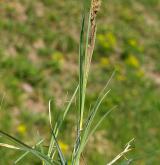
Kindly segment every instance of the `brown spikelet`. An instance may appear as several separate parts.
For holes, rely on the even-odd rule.
[[[95,33],[96,29],[96,19],[97,13],[100,9],[101,4],[101,0],[92,0],[91,5],[91,12],[90,10],[91,14],[90,12],[91,16],[90,14],[91,29],[91,37],[90,35],[91,38],[89,39],[93,40],[95,37],[94,38],[96,31]]]
[[[100,9],[101,4],[101,0],[92,0],[91,3],[90,15],[89,20],[90,18],[89,33],[88,44],[86,52],[87,58],[85,65],[87,66],[85,66],[86,70],[86,77],[85,75],[86,79],[87,79],[89,71],[91,61],[94,49],[95,44],[96,32],[96,19],[97,13]]]
[[[101,0],[92,0],[91,7],[91,14],[93,19],[95,19],[96,16],[98,11],[100,10],[101,2]]]
[[[101,4],[101,0],[92,0],[91,4],[90,17],[90,22],[91,26],[90,31],[89,42],[88,53],[90,57],[90,61],[93,53],[95,43],[96,29],[96,18],[97,14],[100,9]]]
[[[101,0],[92,0],[91,7],[91,24],[95,24],[95,20],[97,15],[97,13],[100,9],[101,4]]]

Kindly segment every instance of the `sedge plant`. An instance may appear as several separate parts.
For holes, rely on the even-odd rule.
[[[97,27],[96,20],[97,14],[100,9],[101,4],[101,0],[91,0],[90,9],[87,13],[87,1],[84,2],[84,10],[82,16],[81,30],[80,34],[79,53],[79,82],[68,104],[62,114],[53,126],[52,122],[51,101],[49,101],[49,120],[51,131],[51,139],[49,143],[48,151],[46,153],[43,149],[43,145],[44,139],[40,140],[35,146],[30,146],[21,141],[5,132],[0,129],[0,135],[11,142],[11,144],[1,143],[0,144],[1,147],[5,147],[16,150],[20,150],[24,152],[14,163],[17,164],[26,156],[30,153],[41,160],[43,165],[65,165],[69,164],[74,165],[79,165],[81,160],[82,154],[89,139],[94,133],[98,127],[104,120],[106,117],[115,107],[107,111],[102,117],[96,125],[92,125],[94,120],[97,112],[102,102],[106,97],[111,90],[107,90],[108,85],[114,74],[113,73],[106,85],[102,90],[99,95],[95,103],[90,111],[85,109],[86,92],[87,88],[87,82],[89,74],[93,52],[94,50],[96,34]],[[71,108],[73,101],[78,94],[78,100],[79,104],[78,108],[77,129],[75,142],[73,145],[73,150],[69,161],[67,161],[59,144],[58,137],[61,127],[68,113]],[[129,142],[124,151],[117,156],[110,162],[105,164],[110,165],[115,163],[119,159],[130,150],[130,144]],[[87,116],[83,114],[87,110]],[[87,29],[87,31],[84,30]]]

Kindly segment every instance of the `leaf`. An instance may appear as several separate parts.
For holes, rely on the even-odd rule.
[[[52,163],[51,159],[45,155],[35,149],[33,149],[29,146],[19,140],[8,134],[2,131],[0,131],[0,135],[1,135],[10,141],[18,145],[19,145],[22,150],[27,151],[31,153],[36,156],[42,160],[48,165],[58,164],[58,163],[54,161],[54,163]]]
[[[52,136],[54,139],[55,143],[58,153],[60,159],[61,165],[67,165],[67,163],[61,150],[58,143],[57,138],[56,139],[53,129],[52,131]]]
[[[14,163],[15,164],[19,163],[19,161],[20,161],[26,156],[29,154],[29,151],[27,151],[19,157]],[[37,146],[41,144],[41,142],[42,144],[44,140],[43,139],[39,141],[33,148],[35,148],[35,146]]]
[[[67,106],[65,110],[64,111],[62,118],[56,122],[54,129],[55,137],[57,137],[60,129],[65,118],[68,113],[72,103],[76,95],[79,88],[79,86],[77,86]],[[53,158],[54,154],[52,155],[51,155],[53,151],[54,145],[54,139],[52,136],[51,139],[48,152],[48,156],[52,158]],[[52,128],[52,123],[51,112],[51,108],[50,103],[52,102],[49,102],[49,115],[50,125]]]
[[[3,147],[9,148],[11,149],[22,150],[20,148],[13,145],[8,144],[4,143],[0,143],[0,146]]]

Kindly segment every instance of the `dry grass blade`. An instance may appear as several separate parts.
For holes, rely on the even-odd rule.
[[[132,140],[128,142],[124,150],[118,155],[109,163],[105,164],[108,165],[112,165],[116,162],[127,153],[132,150],[131,147],[131,142],[135,141],[134,140],[133,138]]]
[[[0,143],[0,146],[3,147],[9,148],[11,149],[22,150],[20,148],[13,145],[8,144],[4,143]]]

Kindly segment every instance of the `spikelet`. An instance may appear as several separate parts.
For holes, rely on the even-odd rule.
[[[92,0],[91,5],[91,23],[95,23],[95,18],[96,20],[97,13],[100,9],[101,4],[101,0]]]
[[[100,9],[101,4],[101,0],[91,0],[91,6],[89,16],[89,20],[87,36],[87,40],[85,54],[84,67],[84,71],[85,69],[83,80],[84,86],[84,90],[86,89],[87,81],[90,68],[92,56],[93,54],[95,44],[96,32],[96,19],[97,13]],[[83,129],[83,116],[80,121],[80,131],[84,130]]]
[[[91,5],[92,11],[96,14],[100,9],[101,4],[101,0],[92,0]]]
[[[91,27],[91,31],[90,36],[91,34],[90,38],[91,44],[93,41],[91,40],[94,40],[96,31],[96,18],[97,14],[100,9],[101,4],[101,0],[92,0],[91,3],[90,19]]]
[[[91,61],[92,56],[94,48],[95,43],[96,29],[96,18],[97,14],[100,9],[101,4],[101,0],[92,0],[91,2],[90,17],[90,33],[89,38],[88,53],[90,61]]]

